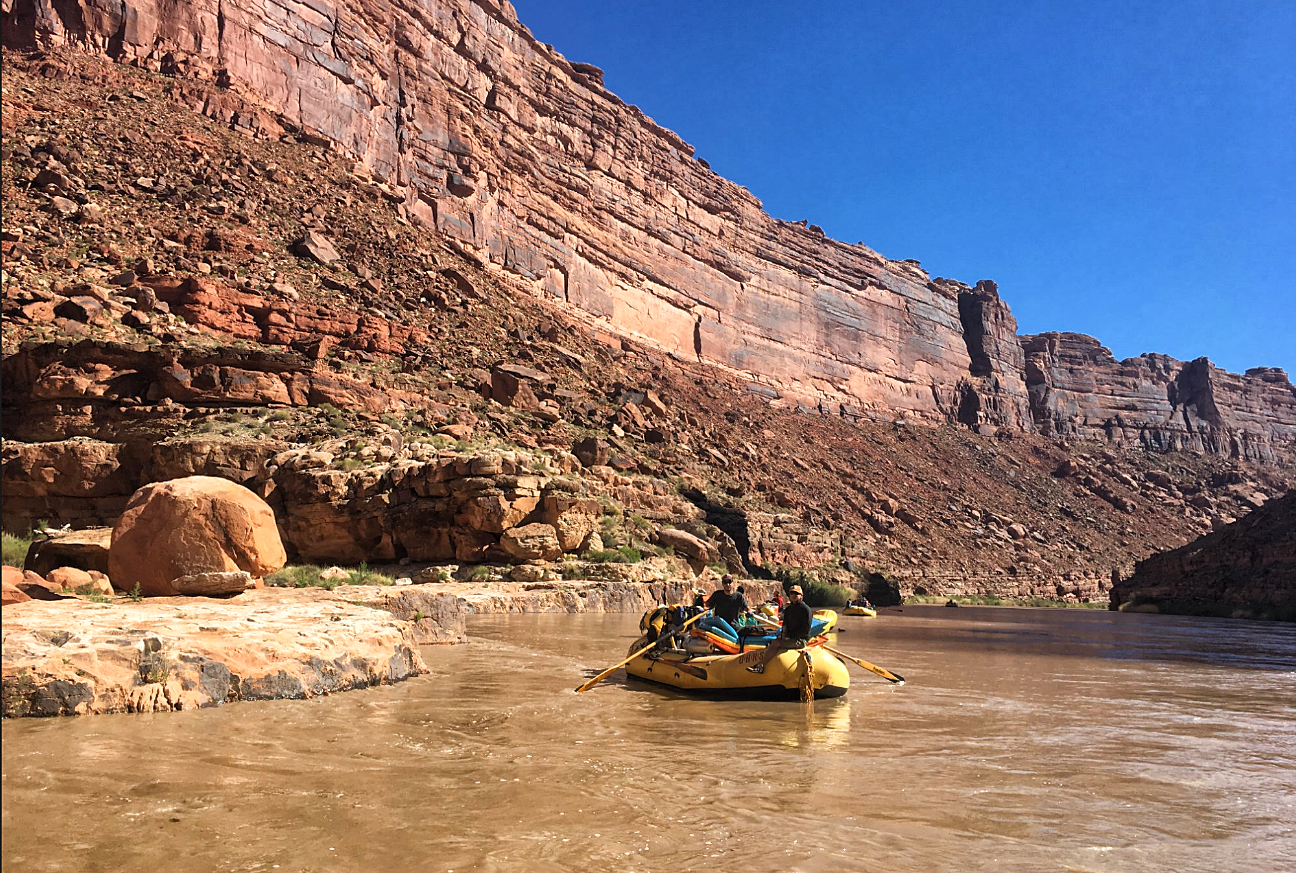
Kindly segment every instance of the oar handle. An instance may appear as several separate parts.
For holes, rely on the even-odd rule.
[[[621,662],[603,671],[585,683],[575,689],[576,693],[584,692],[623,666],[657,646],[661,639],[661,637],[648,645],[635,652]],[[709,613],[709,610],[702,612],[686,621],[679,627],[680,632]]]

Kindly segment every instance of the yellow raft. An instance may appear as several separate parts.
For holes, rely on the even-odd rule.
[[[655,649],[630,661],[625,668],[629,676],[646,681],[708,696],[747,699],[800,699],[803,685],[808,683],[816,699],[842,696],[848,691],[850,681],[846,666],[828,651],[813,644],[805,650],[782,651],[767,664],[763,673],[755,674],[745,669],[760,660],[763,650],[748,651],[740,654],[709,654],[699,655],[672,649]],[[634,652],[649,644],[649,639],[639,638],[629,651]]]
[[[876,617],[876,610],[870,607],[858,606],[847,606],[842,611],[842,615],[853,616],[857,616]]]

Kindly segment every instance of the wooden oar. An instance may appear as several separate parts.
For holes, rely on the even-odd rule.
[[[850,655],[825,644],[821,647],[834,654],[853,662],[859,666],[876,674],[887,680],[896,684],[905,684],[904,678],[886,669]]]
[[[623,666],[657,646],[661,639],[661,638],[635,652],[621,662],[603,671],[585,683],[575,689],[576,693],[584,692]],[[710,613],[705,611],[684,622],[678,631],[674,631],[670,635],[677,633]]]
[[[893,683],[904,684],[905,680],[900,676],[886,669],[850,655],[830,646],[825,642],[822,647],[833,654],[846,659],[865,669],[870,671]],[[773,627],[782,627],[777,623],[758,615],[757,620]]]

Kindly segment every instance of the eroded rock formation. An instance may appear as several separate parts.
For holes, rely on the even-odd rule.
[[[1148,354],[1118,362],[1096,339],[1079,334],[1049,333],[1021,338],[1032,413],[1042,433],[1137,444],[1154,451],[1195,451],[1266,463],[1276,462],[1279,452],[1296,444],[1296,392],[1284,371],[1274,368],[1255,368],[1240,376],[1219,370],[1204,358],[1185,363],[1163,355]]]
[[[430,4],[357,2],[327,8],[301,1],[246,10],[206,0],[163,5],[151,2],[122,7],[92,1],[73,13],[17,0],[5,19],[7,46],[76,44],[143,67],[226,83],[245,106],[228,99],[201,107],[237,125],[277,132],[258,110],[353,153],[387,183],[406,210],[532,284],[535,289],[675,354],[728,367],[792,400],[854,414],[909,414],[928,419],[960,418],[994,425],[1029,426],[1020,375],[1014,364],[1013,321],[996,296],[928,276],[912,262],[891,262],[867,248],[827,239],[817,227],[773,220],[750,193],[712,173],[685,142],[606,90],[596,67],[570,62],[532,37],[507,2],[448,0]]]
[[[415,625],[383,610],[360,606],[320,589],[251,591],[226,600],[160,598],[126,606],[77,600],[52,603],[26,602],[4,608],[3,707],[4,716],[44,716],[193,709],[241,700],[305,698],[356,688],[393,683],[428,671],[417,650]]]
[[[1268,502],[1237,521],[1177,549],[1161,553],[1138,563],[1132,576],[1114,585],[1110,595],[1113,607],[1149,605],[1162,611],[1296,620],[1296,491]]]

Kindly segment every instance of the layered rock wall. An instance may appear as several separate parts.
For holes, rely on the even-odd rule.
[[[782,393],[852,413],[947,419],[974,405],[992,423],[1026,427],[1025,403],[972,403],[966,396],[999,373],[1002,359],[981,353],[973,375],[959,299],[966,286],[932,280],[912,262],[891,262],[863,246],[828,240],[817,227],[774,220],[748,191],[713,174],[685,142],[606,90],[596,67],[570,63],[519,25],[509,4],[480,0],[322,3],[317,0],[228,4],[213,0],[120,4],[91,0],[73,8],[13,0],[5,14],[6,46],[72,44],[153,69],[209,78],[308,134],[342,146],[405,195],[403,207],[549,295],[678,355],[726,366]],[[1012,346],[1011,319],[977,317],[977,332],[1008,330],[980,347]],[[200,108],[242,118],[227,100]],[[1011,393],[1020,377],[1005,372],[998,388]]]
[[[82,1],[4,0],[4,39],[7,49],[70,45],[189,81],[176,95],[240,130],[272,136],[288,128],[321,145],[335,144],[384,180],[403,215],[417,217],[575,312],[678,355],[719,365],[776,400],[843,415],[955,420],[977,428],[1037,428],[1049,433],[1139,441],[1153,449],[1186,448],[1271,462],[1296,443],[1296,399],[1284,375],[1268,371],[1237,376],[1155,355],[1118,363],[1092,339],[1066,333],[1016,339],[1016,324],[992,282],[969,286],[928,276],[912,261],[890,261],[865,247],[830,240],[815,225],[774,220],[747,190],[717,176],[681,139],[605,89],[598,68],[568,61],[521,26],[508,0],[269,0],[237,5],[215,0]],[[272,341],[281,313],[250,305],[232,323],[259,339]],[[375,338],[375,347],[403,340],[394,336]]]
[[[1296,391],[1282,369],[1256,368],[1241,376],[1216,369],[1204,358],[1185,363],[1163,355],[1146,355],[1119,361],[1093,337],[1069,333],[1048,333],[1021,337],[1032,414],[1042,432],[1066,437],[1099,438],[1121,443],[1137,443],[1152,451],[1196,451],[1276,464],[1296,446]]]

